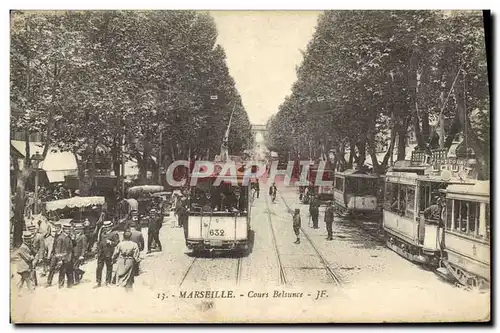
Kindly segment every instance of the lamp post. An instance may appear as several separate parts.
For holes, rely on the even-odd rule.
[[[43,162],[43,156],[37,151],[31,158],[33,166],[35,170],[35,181],[34,202],[34,212],[35,216],[38,212],[38,193],[39,173],[39,169],[40,171],[39,165],[42,160]]]

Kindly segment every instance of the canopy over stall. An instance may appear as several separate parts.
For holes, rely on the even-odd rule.
[[[92,197],[75,197],[47,202],[45,203],[45,207],[47,211],[53,211],[61,209],[70,208],[81,208],[94,206],[99,205],[104,205],[105,201],[105,198],[101,196],[96,196]]]

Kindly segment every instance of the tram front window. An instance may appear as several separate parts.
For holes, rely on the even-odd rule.
[[[191,205],[192,209],[207,212],[245,212],[247,208],[246,203],[247,194],[246,187],[234,186],[230,183],[223,182],[218,186],[213,186],[213,182],[192,188],[191,197]]]
[[[390,211],[397,211],[398,207],[398,184],[388,182],[386,183],[385,192],[385,208]]]

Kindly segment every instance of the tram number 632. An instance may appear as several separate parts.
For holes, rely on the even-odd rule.
[[[224,230],[222,229],[210,229],[209,231],[209,235],[212,236],[224,236]]]

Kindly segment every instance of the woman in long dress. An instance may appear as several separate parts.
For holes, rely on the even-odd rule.
[[[113,256],[113,260],[117,262],[116,279],[117,286],[125,287],[127,290],[131,290],[134,282],[134,269],[136,265],[140,260],[139,255],[140,251],[138,245],[134,242],[130,240],[132,234],[131,234],[130,230],[126,230],[123,235],[124,240],[119,243],[116,247]]]

